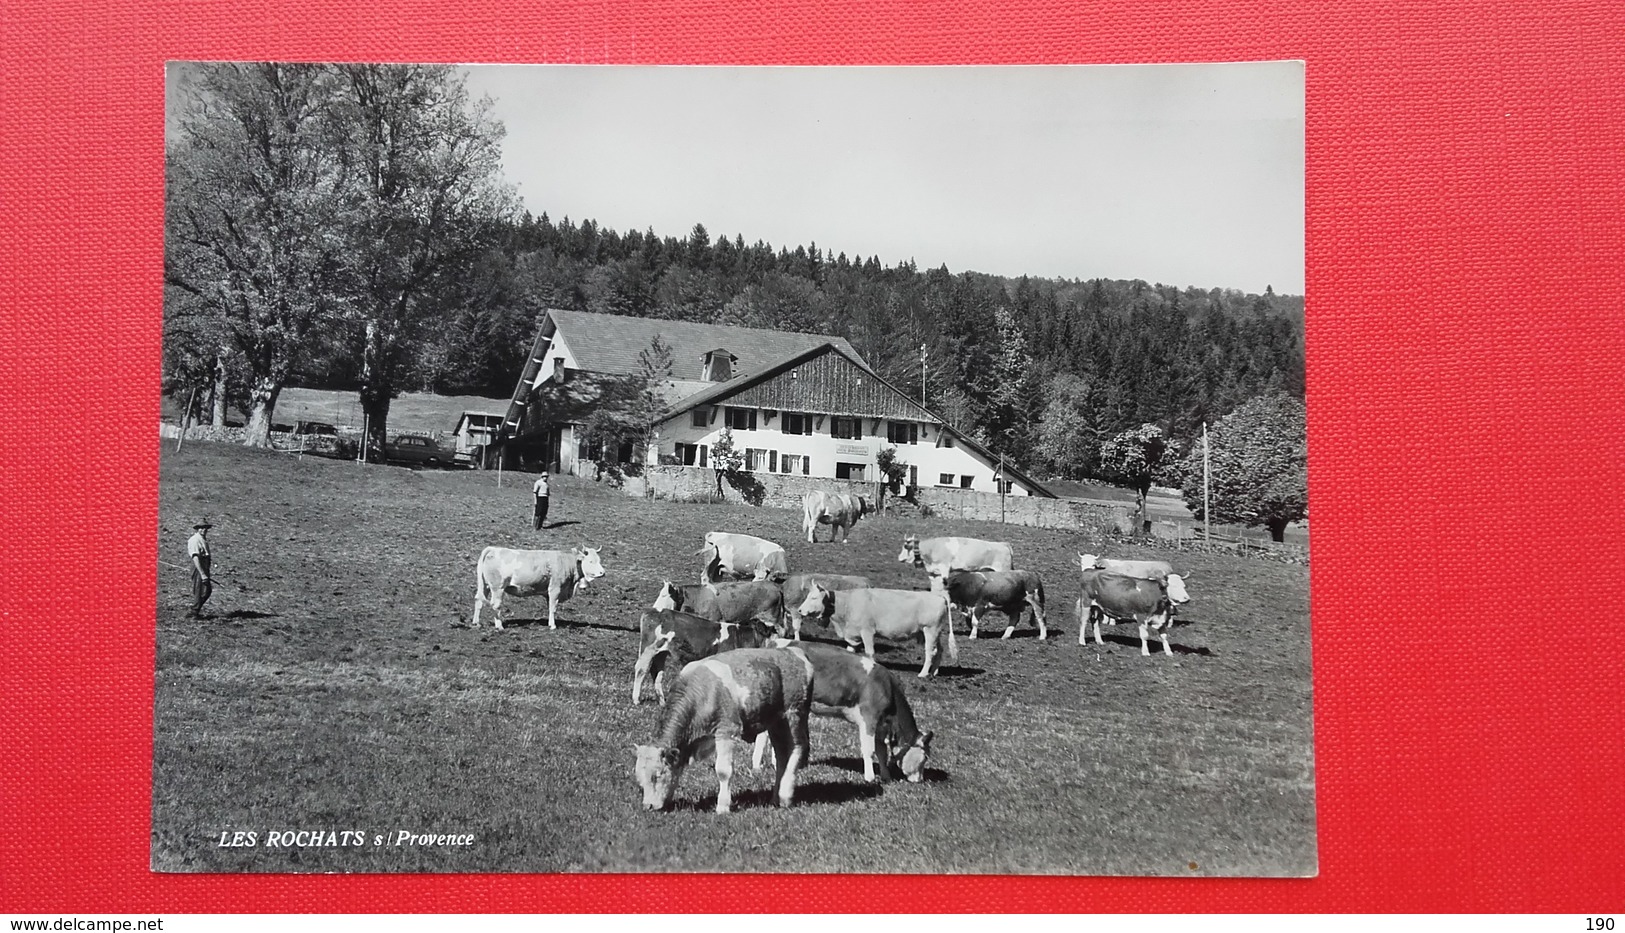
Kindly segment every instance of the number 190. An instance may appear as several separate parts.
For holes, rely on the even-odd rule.
[[[1615,928],[1615,920],[1611,917],[1587,917],[1587,931],[1613,931]]]

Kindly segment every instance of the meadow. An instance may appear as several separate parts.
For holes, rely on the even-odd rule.
[[[1307,567],[1224,554],[1167,553],[1059,531],[915,517],[868,516],[844,545],[804,542],[795,511],[637,499],[593,481],[554,476],[551,528],[531,530],[527,476],[486,472],[409,470],[200,443],[161,452],[152,868],[188,872],[927,872],[1303,876],[1316,868]],[[975,642],[959,627],[960,660],[921,682],[919,642],[881,645],[878,659],[900,674],[921,726],[936,733],[926,782],[864,784],[852,726],[818,717],[792,809],[771,806],[771,775],[735,761],[735,812],[718,817],[710,765],[689,769],[673,812],[644,813],[632,775],[633,745],[653,736],[659,708],[629,702],[638,617],[664,579],[695,581],[702,533],[711,529],[761,535],[786,545],[791,569],[867,574],[877,585],[924,589],[924,573],[895,560],[904,536],[958,534],[1012,542],[1018,566],[1039,570],[1047,584],[1049,640],[1027,625],[1002,642],[1003,617],[993,612]],[[1188,575],[1193,598],[1171,634],[1175,655],[1142,657],[1134,627],[1107,629],[1105,646],[1076,644],[1077,552],[1172,559]],[[476,555],[491,544],[515,547],[601,546],[606,575],[561,608],[559,628],[546,628],[546,599],[513,600],[508,629],[470,628]],[[211,518],[216,588],[203,620],[190,620],[185,544],[196,516]],[[271,831],[350,831],[352,846],[267,845]],[[472,835],[469,845],[394,845],[400,832]],[[255,833],[256,845],[229,845],[231,833]],[[807,636],[832,641],[830,632],[809,624]]]

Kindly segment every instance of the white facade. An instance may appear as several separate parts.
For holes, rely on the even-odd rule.
[[[735,425],[732,438],[739,451],[760,451],[746,467],[754,472],[795,473],[818,477],[879,481],[881,477],[875,460],[880,449],[895,447],[898,461],[911,467],[909,484],[924,487],[963,488],[997,494],[997,462],[989,464],[938,425],[916,422],[896,422],[901,425],[916,425],[917,443],[892,443],[888,438],[888,419],[861,418],[861,438],[835,437],[835,416],[812,414],[803,416],[810,421],[811,434],[784,433],[787,412],[769,416],[764,410],[722,405],[694,409],[661,423],[652,449],[685,465],[699,466],[699,451],[703,447],[707,466],[711,449],[728,422],[730,407],[738,423],[749,423],[750,413],[754,413],[755,430]],[[1031,491],[1018,480],[1011,480],[1010,495],[1031,495]],[[705,421],[703,425],[694,424],[696,413]]]

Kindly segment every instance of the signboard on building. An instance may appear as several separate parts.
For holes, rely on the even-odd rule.
[[[861,444],[835,444],[835,455],[838,456],[868,458],[872,455],[868,446]]]

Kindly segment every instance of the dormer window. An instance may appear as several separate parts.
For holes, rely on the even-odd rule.
[[[732,374],[732,363],[738,359],[725,349],[719,348],[706,352],[703,358],[702,377],[705,381],[716,382],[721,382],[729,380]]]
[[[559,383],[565,383],[567,378],[565,363],[565,357],[556,355],[553,359],[553,378]]]

